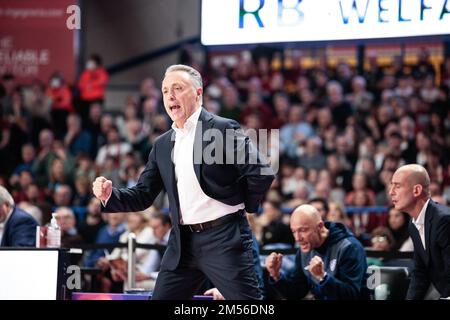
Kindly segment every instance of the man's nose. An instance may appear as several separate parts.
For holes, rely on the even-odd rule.
[[[174,90],[170,90],[169,93],[169,98],[170,100],[174,100],[175,98],[175,91]]]
[[[389,194],[391,197],[394,193],[393,187],[391,187],[393,186],[389,187]]]

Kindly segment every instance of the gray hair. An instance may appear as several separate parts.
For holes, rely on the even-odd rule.
[[[14,204],[14,200],[10,193],[9,193],[7,189],[2,186],[0,186],[0,205],[4,205],[2,204],[7,203],[12,207],[13,207],[15,203]]]
[[[189,66],[180,64],[176,64],[178,65],[172,65],[167,68],[165,72],[165,77],[169,73],[173,72],[180,71],[187,73],[190,77],[193,84],[196,88],[203,88],[203,85],[202,78],[199,72],[195,69]]]

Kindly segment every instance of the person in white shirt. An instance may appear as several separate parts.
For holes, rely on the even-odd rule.
[[[217,287],[227,300],[262,299],[253,262],[252,245],[252,234],[244,212],[255,213],[275,177],[268,161],[257,150],[236,121],[215,116],[202,108],[203,94],[202,78],[198,71],[186,65],[174,65],[167,68],[162,84],[163,101],[167,113],[173,121],[172,129],[160,136],[156,140],[150,153],[148,162],[135,187],[119,189],[112,187],[112,182],[104,177],[97,177],[93,184],[93,194],[102,201],[104,212],[129,212],[147,209],[162,190],[166,190],[169,200],[171,217],[173,225],[156,283],[152,299],[190,299],[199,292],[201,283],[207,278]]]
[[[117,126],[112,126],[107,133],[107,143],[99,149],[96,159],[96,166],[103,166],[104,162],[109,155],[115,159],[115,163],[117,168],[120,166],[121,162],[125,155],[132,151],[132,146],[127,142],[122,142]]]
[[[142,287],[149,289],[154,289],[155,281],[157,278],[160,268],[161,264],[161,260],[163,252],[159,250],[150,250],[146,258],[143,262],[141,267],[136,274],[136,281],[140,282]],[[171,221],[169,215],[159,212],[155,212],[151,217],[149,223],[149,227],[152,229],[155,240],[154,244],[163,246],[167,246],[171,228],[172,226]]]
[[[407,299],[424,299],[429,289],[431,283],[443,298],[450,297],[450,209],[433,201],[430,197],[430,178],[425,168],[417,164],[410,164],[398,168],[393,175],[389,192],[393,204],[396,210],[408,213],[412,219],[409,230],[414,246],[414,269],[412,273],[411,282],[408,290]]]
[[[147,225],[149,220],[149,215],[145,212],[133,212],[128,215],[126,231],[120,236],[119,241],[121,243],[127,243],[129,234],[133,232],[136,236],[136,242],[142,244],[154,244],[156,240],[151,228]],[[106,258],[110,263],[112,280],[117,281],[124,281],[124,291],[129,289],[127,279],[128,277],[126,264],[128,263],[128,248],[115,248]],[[137,272],[141,272],[145,270],[144,265],[151,251],[141,248],[137,248],[135,252],[136,256],[136,266]],[[137,281],[136,286],[141,288],[141,285]]]

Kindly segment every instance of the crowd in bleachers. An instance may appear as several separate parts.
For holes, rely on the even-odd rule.
[[[372,246],[371,233],[374,247],[392,251],[408,246],[406,232],[408,217],[389,209],[390,201],[386,192],[394,170],[404,163],[417,163],[425,166],[432,180],[431,195],[434,200],[446,204],[450,199],[450,162],[447,156],[450,150],[450,56],[439,66],[431,64],[427,50],[423,49],[412,66],[397,58],[392,65],[380,66],[375,57],[368,58],[366,71],[360,74],[345,61],[333,66],[324,63],[305,69],[290,55],[241,54],[235,64],[204,65],[200,67],[205,80],[204,107],[210,112],[239,121],[244,129],[279,129],[279,171],[262,207],[262,213],[251,223],[260,245],[279,243],[293,245],[294,241],[288,227],[289,211],[299,205],[314,200],[323,206],[323,219],[344,222],[366,246]],[[119,113],[110,113],[104,103],[108,76],[99,56],[93,55],[79,79],[73,86],[57,71],[46,84],[36,81],[24,87],[10,73],[2,76],[0,88],[0,184],[10,190],[17,204],[33,215],[41,225],[48,223],[52,212],[62,207],[63,245],[94,243],[103,229],[110,226],[110,240],[118,241],[117,226],[121,225],[101,215],[99,202],[91,194],[91,184],[95,177],[101,175],[111,179],[115,187],[135,185],[155,139],[170,128],[170,120],[164,111],[158,79],[142,79],[139,95],[128,97]],[[347,207],[375,207],[387,208],[374,212],[367,211],[347,212]],[[155,210],[167,208],[167,201],[162,194],[154,204]],[[380,245],[381,239],[390,242],[385,246]]]

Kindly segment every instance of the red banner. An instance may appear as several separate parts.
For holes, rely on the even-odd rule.
[[[73,83],[75,75],[76,58],[75,51],[75,32],[67,27],[67,20],[72,20],[73,13],[67,13],[67,7],[76,4],[76,0],[41,0],[37,1],[23,0],[1,0],[0,5],[0,76],[6,73],[12,73],[16,78],[18,83],[26,84],[35,79],[47,82],[51,74],[55,71],[60,71],[68,83]]]

